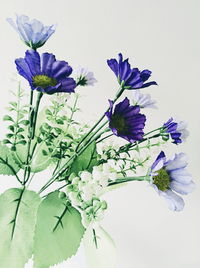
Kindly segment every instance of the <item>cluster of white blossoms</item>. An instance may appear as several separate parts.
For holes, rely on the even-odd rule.
[[[100,156],[102,160],[112,159],[116,157],[120,147],[120,145],[116,143],[112,140],[107,140],[107,141],[100,143],[97,144],[97,151]]]
[[[117,178],[117,173],[108,163],[93,167],[92,173],[85,171],[80,172],[79,176],[74,177],[71,182],[66,188],[67,195],[71,202],[73,206],[77,208],[81,212],[82,216],[82,224],[86,227],[92,222],[100,221],[103,218],[107,205],[106,201],[100,199],[100,196],[106,191],[106,187],[108,187],[109,183],[115,181]]]

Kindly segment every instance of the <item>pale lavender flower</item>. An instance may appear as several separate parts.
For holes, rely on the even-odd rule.
[[[45,43],[49,38],[55,31],[55,25],[48,26],[44,26],[41,22],[35,19],[31,20],[30,20],[28,16],[22,15],[16,15],[16,22],[14,22],[12,18],[8,18],[7,20],[10,24],[18,33],[20,37],[25,43],[28,46],[34,49],[36,49],[44,45]]]
[[[157,109],[157,106],[155,105],[156,101],[151,99],[151,95],[149,94],[142,94],[140,90],[138,89],[139,90],[134,90],[133,93],[133,104],[136,105],[140,106],[142,108],[152,108]]]
[[[89,70],[83,67],[78,67],[77,72],[76,70],[76,75],[77,87],[78,85],[83,86],[93,86],[97,81],[94,77],[94,76],[93,72],[87,71]]]
[[[181,211],[184,207],[184,201],[182,197],[177,194],[186,195],[192,192],[194,188],[194,183],[191,175],[187,170],[187,156],[183,153],[176,154],[173,160],[169,160],[167,161],[163,150],[158,156],[151,168],[150,174],[151,178],[151,183],[152,187],[156,190],[159,195],[163,197],[167,201],[169,209],[175,211]]]

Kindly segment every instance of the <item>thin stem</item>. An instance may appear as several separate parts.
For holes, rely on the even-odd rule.
[[[143,137],[148,135],[156,131],[158,131],[164,128],[162,127],[155,129],[143,135]]]
[[[28,180],[30,176],[30,167],[29,163],[30,159],[30,152],[32,140],[34,139],[35,133],[36,124],[37,120],[37,116],[39,107],[40,101],[42,97],[43,93],[39,92],[38,95],[37,102],[36,100],[36,105],[34,110],[30,109],[29,110],[29,116],[30,120],[29,129],[29,138],[27,148],[27,152],[26,165],[24,175],[24,179],[23,184],[25,185]],[[33,94],[31,90],[30,99],[30,106],[32,106],[33,96]]]
[[[34,139],[36,126],[37,118],[39,107],[40,102],[43,95],[43,94],[44,93],[40,92],[39,91],[38,96],[35,109],[34,113],[33,124],[32,137],[30,138]]]
[[[67,162],[67,163],[62,166],[50,179],[40,190],[39,193],[43,192],[46,188],[47,188],[64,172],[69,165],[70,162],[79,155],[80,151],[79,148],[83,141],[89,137],[91,139],[90,135],[92,132],[99,124],[104,118],[105,116],[105,112],[100,119],[97,122],[90,130],[80,141],[75,150],[75,152],[70,158]],[[113,101],[114,104],[117,100],[122,94],[125,89],[124,87],[121,87],[117,93],[115,98]],[[81,153],[95,140],[93,139],[91,143],[91,141],[81,148]],[[91,136],[93,137],[102,127],[102,126]],[[107,122],[107,121],[102,125],[104,126]],[[106,110],[109,111],[109,108]],[[100,137],[99,135],[98,138]],[[101,134],[102,136],[102,133]]]
[[[104,137],[96,142],[97,143],[99,143],[108,138],[114,135],[113,133],[111,134],[110,134],[105,137]]]
[[[104,133],[107,129],[103,131],[102,132],[92,139],[84,146],[80,148],[78,152],[74,154],[68,159],[67,163],[64,164],[63,167],[61,167],[59,171],[55,173],[45,185],[40,189],[39,194],[42,192],[47,188],[61,175],[62,175],[63,172],[68,168],[71,163],[72,160],[82,154],[90,145]],[[102,127],[101,125],[101,127],[100,130]]]
[[[127,182],[134,181],[150,181],[150,177],[148,176],[142,176],[138,177],[130,177],[120,178],[112,182],[110,182],[108,186],[111,186]]]
[[[92,132],[104,118],[106,116],[106,112],[108,112],[110,108],[109,107],[106,111],[96,123],[89,131],[81,140],[77,146],[76,148],[76,152],[77,152],[79,148],[83,141],[85,141]],[[120,88],[117,93],[115,99],[114,98],[113,103],[115,103],[122,94],[123,93],[125,89],[124,87],[120,87]]]

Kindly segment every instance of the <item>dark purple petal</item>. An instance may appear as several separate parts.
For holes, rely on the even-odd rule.
[[[52,65],[52,77],[53,77],[58,80],[62,79],[69,76],[72,72],[72,68],[69,66],[67,62],[63,61],[55,61]]]
[[[130,105],[129,99],[126,97],[123,102],[118,103],[115,107],[114,113],[123,113],[125,109],[126,110]]]
[[[51,74],[52,70],[52,65],[56,60],[54,55],[49,53],[43,53],[41,56],[41,73],[49,76],[53,75]]]
[[[166,157],[164,152],[162,151],[161,151],[156,159],[152,165],[151,167],[152,171],[163,158],[165,162],[166,158]]]
[[[131,68],[129,62],[128,64],[128,59],[126,60],[119,65],[119,76],[121,81],[126,81],[131,74]]]
[[[117,60],[115,59],[109,59],[111,60],[107,60],[107,63],[108,65],[115,74],[118,78],[118,76],[119,71],[118,66],[119,66]]]
[[[30,84],[32,80],[32,74],[29,67],[27,63],[23,58],[18,58],[20,59],[16,59],[15,62],[17,69],[19,74],[29,81]]]
[[[140,74],[140,76],[143,82],[147,81],[151,75],[152,72],[148,70],[143,70]]]
[[[153,82],[150,82],[143,84],[144,85],[140,88],[144,88],[148,87],[152,85],[158,85],[155,81],[151,81]]]
[[[27,50],[26,53],[25,60],[27,63],[31,72],[32,76],[34,76],[38,74],[40,74],[40,57],[39,53],[32,49],[31,50]]]
[[[51,86],[47,88],[39,90],[40,89],[36,89],[39,91],[44,92],[51,95],[52,94],[56,93],[61,92],[60,89],[61,87],[61,83],[59,83],[55,86]]]
[[[74,79],[72,78],[66,77],[68,78],[66,78],[62,80],[61,81],[61,87],[60,87],[58,92],[63,92],[70,93],[74,92],[74,90],[76,87],[76,83]]]
[[[112,115],[113,109],[113,101],[109,100],[107,101],[109,101],[109,105],[110,107],[106,113],[105,114],[108,118],[110,120]]]

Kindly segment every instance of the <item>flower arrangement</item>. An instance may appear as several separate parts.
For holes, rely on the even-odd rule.
[[[38,48],[42,47],[55,31],[55,25],[45,26],[37,20],[30,20],[27,16],[21,15],[16,17],[16,22],[9,18],[8,21],[18,33],[23,42],[29,47],[24,57],[15,60],[17,71],[28,83],[30,87],[29,94],[30,102],[23,104],[24,92],[21,88],[20,83],[15,97],[16,101],[9,103],[9,115],[5,115],[3,119],[8,123],[8,132],[5,139],[0,144],[0,174],[14,176],[19,184],[19,188],[11,188],[0,195],[0,252],[1,268],[22,268],[33,255],[34,267],[39,268],[46,268],[68,259],[77,252],[85,233],[90,229],[91,240],[97,251],[101,237],[96,228],[102,219],[107,208],[107,203],[103,198],[104,193],[133,181],[139,181],[146,182],[161,196],[166,200],[169,208],[174,211],[181,211],[184,207],[183,195],[190,193],[194,188],[194,183],[190,174],[187,170],[187,156],[183,153],[176,154],[172,159],[167,159],[162,149],[163,144],[173,144],[177,145],[185,141],[188,135],[186,122],[171,118],[161,126],[149,132],[145,132],[145,126],[148,122],[145,113],[145,108],[156,108],[155,102],[150,95],[141,93],[143,88],[158,84],[154,81],[150,81],[151,71],[132,68],[127,59],[120,54],[118,59],[107,60],[107,64],[116,76],[119,89],[113,99],[108,101],[108,108],[96,123],[92,126],[84,125],[73,118],[78,111],[78,101],[81,93],[80,86],[92,86],[97,82],[92,72],[81,67],[74,72],[72,67],[66,61],[57,60],[54,54],[48,53],[39,54]],[[38,193],[29,189],[33,179],[47,168],[52,173]],[[49,105],[42,110],[40,104],[47,95],[51,95]],[[155,147],[161,149],[156,159],[151,151]],[[145,170],[141,176],[137,170],[142,166]],[[126,95],[127,91],[133,91],[131,100]],[[51,185],[56,185],[53,190],[49,191]],[[120,142],[115,144],[113,136]]]

